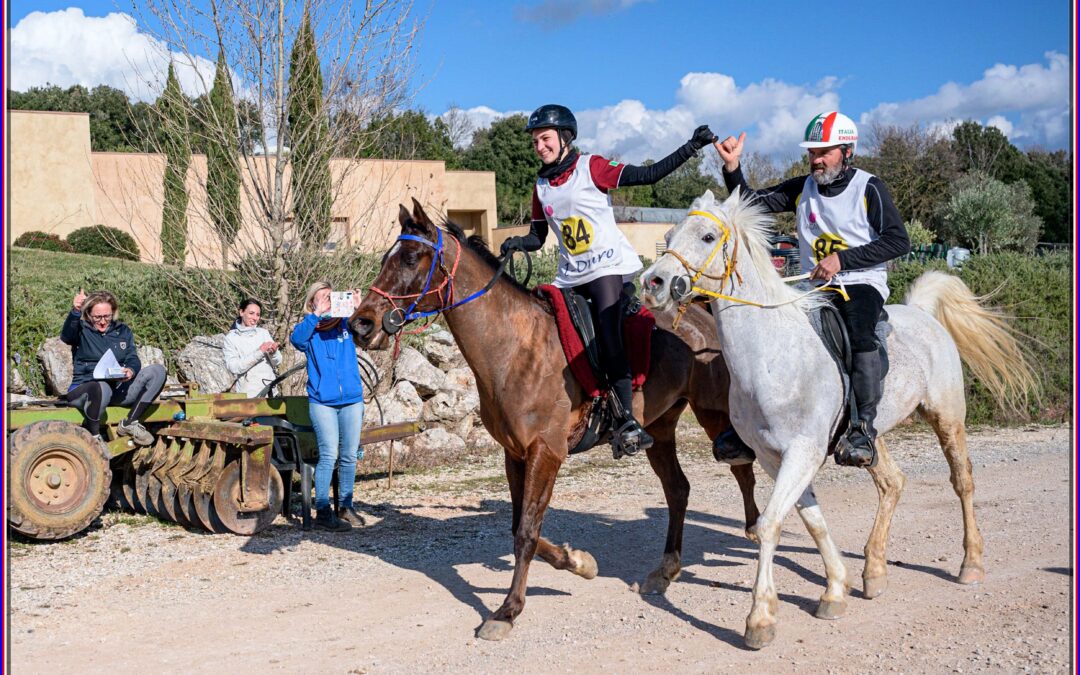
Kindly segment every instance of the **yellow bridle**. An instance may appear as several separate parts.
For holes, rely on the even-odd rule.
[[[736,303],[762,308],[776,307],[791,302],[765,304],[747,300],[716,292],[697,286],[698,280],[703,277],[717,281],[722,285],[734,274],[740,286],[743,282],[741,276],[736,268],[736,260],[738,249],[738,238],[734,239],[732,254],[727,260],[723,274],[719,276],[710,275],[705,272],[716,256],[732,238],[730,228],[714,214],[704,211],[689,211],[688,216],[701,216],[713,221],[720,228],[721,237],[700,268],[695,268],[679,253],[668,248],[662,255],[671,255],[679,261],[691,276],[689,291],[712,298],[727,300]],[[696,301],[691,294],[691,299],[680,304],[677,314],[673,321],[672,330],[676,329],[689,305]],[[827,284],[813,289],[809,292],[830,290],[840,293],[845,300],[850,300],[844,288],[831,288]],[[808,273],[785,279],[785,281],[795,281],[809,278]]]

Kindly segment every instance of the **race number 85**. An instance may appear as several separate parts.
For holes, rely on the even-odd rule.
[[[588,251],[593,241],[594,229],[591,223],[583,217],[573,216],[562,221],[561,234],[564,246],[570,253],[575,255]]]
[[[819,262],[828,256],[839,251],[849,248],[846,242],[841,238],[836,235],[829,233],[824,233],[815,239],[812,245],[815,262]]]

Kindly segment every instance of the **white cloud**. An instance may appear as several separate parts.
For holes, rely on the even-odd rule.
[[[100,17],[86,17],[81,9],[73,7],[55,12],[33,12],[24,17],[10,32],[11,78],[9,86],[15,91],[24,91],[31,87],[49,84],[66,87],[78,84],[90,88],[103,84],[123,90],[129,97],[140,100],[151,100],[161,94],[170,57],[176,64],[176,72],[182,88],[191,96],[207,91],[212,83],[215,69],[212,61],[199,57],[192,60],[183,54],[171,53],[162,42],[139,30],[132,16],[119,12]]]
[[[607,107],[574,111],[579,123],[579,146],[586,150],[634,163],[661,159],[684,143],[699,124],[709,124],[716,133],[724,136],[750,130],[749,148],[757,152],[787,157],[799,154],[797,143],[808,120],[822,111],[836,108],[839,104],[836,78],[826,78],[810,86],[796,85],[769,79],[740,88],[733,77],[722,73],[690,73],[682,78],[675,93],[676,105],[666,109],[649,109],[639,100],[627,99]],[[504,114],[485,108],[474,108],[467,112],[482,110],[484,114],[469,115],[480,128],[486,119],[496,119]]]
[[[945,83],[932,95],[908,101],[883,103],[861,116],[861,122],[906,126],[917,123],[934,127],[945,125],[951,121],[972,119],[1001,129],[1012,141],[1061,147],[1068,143],[1070,91],[1070,64],[1067,56],[1057,52],[1046,52],[1046,62],[1021,65],[996,64],[984,72],[982,78],[970,84]]]
[[[662,158],[686,141],[698,124],[708,124],[721,137],[747,130],[746,150],[764,154],[780,159],[796,157],[802,152],[796,147],[808,120],[822,111],[842,109],[839,91],[843,81],[831,75],[807,86],[769,79],[741,85],[729,74],[714,72],[692,72],[682,77],[674,93],[675,105],[665,109],[649,109],[640,100],[627,99],[606,107],[574,111],[579,122],[579,145],[582,149],[633,163]],[[1068,145],[1070,125],[1069,63],[1065,55],[1049,51],[1046,64],[1015,66],[998,64],[984,72],[984,78],[967,85],[948,82],[932,95],[911,101],[882,103],[859,117],[855,111],[845,111],[865,125],[875,122],[905,126],[919,124],[946,137],[959,122],[970,118],[998,128],[1021,147],[1039,144],[1052,149]],[[479,129],[505,114],[483,106],[466,111]]]

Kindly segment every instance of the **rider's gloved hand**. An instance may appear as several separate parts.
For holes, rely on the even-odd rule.
[[[502,243],[500,250],[500,256],[503,258],[514,251],[526,251],[524,238],[519,236],[509,238]]]
[[[707,125],[700,125],[694,132],[691,139],[688,142],[695,152],[700,149],[715,142],[718,138]]]

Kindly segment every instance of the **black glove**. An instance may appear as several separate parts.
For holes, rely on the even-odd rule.
[[[688,142],[695,152],[700,149],[715,142],[718,138],[707,125],[700,125],[694,132],[692,137]]]
[[[500,256],[504,257],[510,254],[514,251],[525,251],[525,245],[524,238],[519,236],[509,238],[502,243],[500,250]]]

